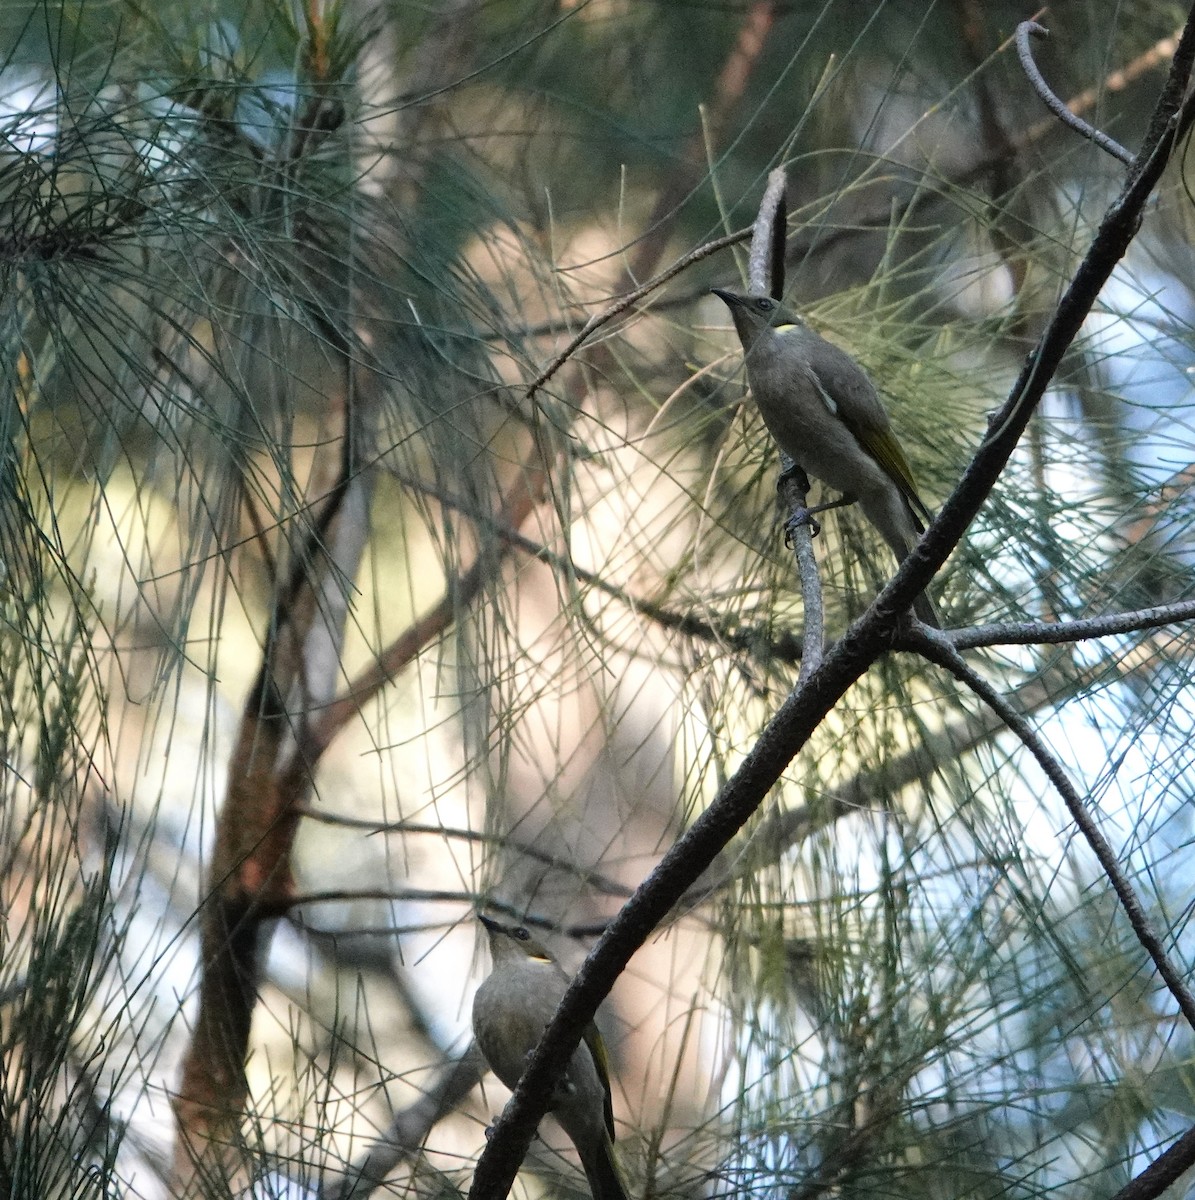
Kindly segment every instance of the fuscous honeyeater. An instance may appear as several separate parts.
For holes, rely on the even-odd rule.
[[[479,918],[487,931],[494,969],[476,992],[471,1018],[477,1044],[492,1070],[512,1091],[570,982],[547,949],[520,926],[506,926],[482,914]],[[607,1057],[601,1034],[591,1021],[558,1086],[549,1108],[578,1151],[594,1200],[628,1200],[613,1152],[614,1127]]]
[[[848,354],[819,336],[802,319],[772,297],[713,288],[713,292],[728,305],[743,348],[748,381],[764,422],[778,444],[806,473],[856,501],[901,562],[908,556],[932,515],[918,496],[909,465],[871,380]],[[914,600],[913,609],[924,623],[940,628],[940,622],[932,601],[923,592]]]

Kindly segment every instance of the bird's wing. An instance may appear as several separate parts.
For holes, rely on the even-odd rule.
[[[613,1141],[615,1133],[608,1057],[602,1037],[595,1023],[591,1021],[584,1032],[583,1040],[590,1053],[604,1089],[604,1120],[609,1136]]]
[[[908,504],[914,525],[919,533],[924,532],[924,524],[933,520],[931,512],[918,495],[908,461],[899,443],[890,430],[878,431],[864,429],[852,430],[863,447],[879,464],[896,485]]]
[[[839,417],[862,446],[879,464],[896,485],[908,503],[919,533],[924,531],[920,521],[931,522],[932,514],[919,496],[907,458],[891,429],[888,416],[870,380],[853,359],[831,343],[818,339],[822,343],[810,357],[810,367],[819,391],[828,408]],[[836,380],[835,395],[831,397],[822,376]]]

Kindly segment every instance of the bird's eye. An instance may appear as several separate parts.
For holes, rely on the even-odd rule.
[[[516,939],[524,942],[530,940],[530,935],[527,929],[522,927],[519,927],[513,930],[513,935]]]
[[[768,312],[772,310],[774,306],[773,300],[762,298],[756,301],[756,307],[761,311]]]

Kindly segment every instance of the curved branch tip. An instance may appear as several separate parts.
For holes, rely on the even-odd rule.
[[[1135,156],[1111,137],[1096,129],[1073,112],[1059,96],[1052,90],[1037,66],[1030,47],[1030,37],[1049,38],[1049,30],[1035,21],[1029,20],[1020,23],[1016,30],[1016,46],[1022,68],[1034,89],[1050,111],[1064,124],[1130,168],[1135,161]]]

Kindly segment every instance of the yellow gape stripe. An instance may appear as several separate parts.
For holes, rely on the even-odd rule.
[[[792,323],[786,323],[774,327],[777,333],[785,333],[799,327]]]

